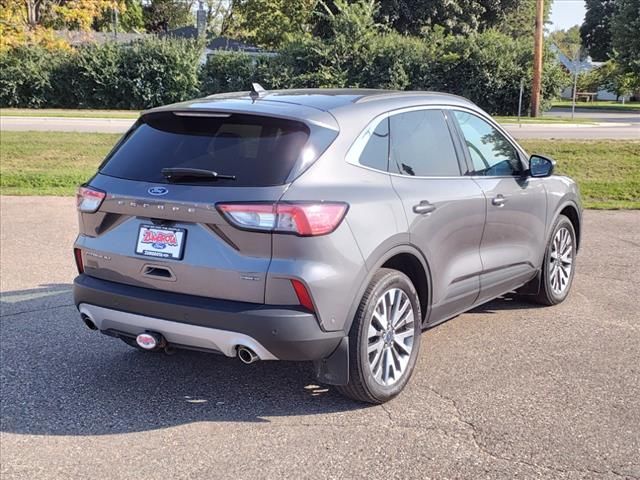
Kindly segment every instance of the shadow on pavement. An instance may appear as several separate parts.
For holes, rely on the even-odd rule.
[[[99,435],[147,431],[196,422],[269,422],[268,417],[307,416],[368,408],[342,397],[332,388],[316,385],[311,364],[280,362],[260,362],[250,365],[241,364],[238,360],[199,352],[179,351],[172,355],[138,351],[115,339],[90,330],[83,325],[72,302],[70,285],[46,285],[41,288],[3,293],[0,344],[0,373],[1,431],[24,434],[49,435]],[[532,307],[507,297],[476,308],[475,312]]]
[[[70,285],[55,285],[37,289],[3,293],[0,326],[0,373],[1,431],[24,434],[51,435],[98,435],[146,431],[195,422],[269,422],[265,417],[311,415],[362,409],[368,406],[345,399],[331,388],[317,385],[311,363],[261,362],[249,365],[218,355],[178,350],[174,355],[138,351],[118,340],[90,330],[83,325],[72,302]]]
[[[486,313],[491,314],[497,311],[514,310],[531,309],[544,308],[542,305],[534,303],[533,300],[530,301],[523,297],[515,294],[508,294],[476,307],[467,313]]]

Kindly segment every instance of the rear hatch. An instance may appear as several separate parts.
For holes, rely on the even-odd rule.
[[[277,202],[286,189],[290,176],[300,163],[305,145],[312,144],[309,127],[301,122],[277,118],[242,114],[169,112],[164,111],[144,116],[112,151],[88,186],[93,191],[104,192],[104,198],[97,211],[91,212],[91,204],[80,209],[80,234],[76,246],[81,249],[85,274],[125,284],[215,298],[258,303],[264,302],[265,280],[271,258],[272,234],[243,230],[230,225],[215,206],[220,202]],[[216,172],[219,176],[202,177],[203,171]],[[322,151],[318,145],[313,151]]]

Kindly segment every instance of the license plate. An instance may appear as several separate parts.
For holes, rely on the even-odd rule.
[[[159,258],[181,260],[183,256],[186,233],[185,229],[167,227],[151,225],[140,225],[136,248],[136,253],[142,255]]]

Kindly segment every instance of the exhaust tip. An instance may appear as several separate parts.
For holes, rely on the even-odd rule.
[[[84,314],[81,314],[81,318],[87,327],[92,330],[97,330],[98,328],[88,315]]]
[[[247,347],[243,346],[239,346],[237,349],[238,358],[245,364],[251,364],[259,360],[258,355],[254,351]]]

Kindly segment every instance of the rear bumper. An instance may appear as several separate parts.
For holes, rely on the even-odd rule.
[[[79,310],[90,317],[102,332],[113,335],[134,336],[147,330],[159,332],[164,335],[168,342],[180,346],[221,352],[228,356],[235,356],[237,345],[243,345],[253,349],[262,360],[273,359],[299,361],[321,360],[330,356],[344,336],[344,332],[326,332],[321,329],[315,316],[304,309],[290,306],[275,306],[220,300],[143,288],[103,280],[81,274],[74,281],[74,301]]]

